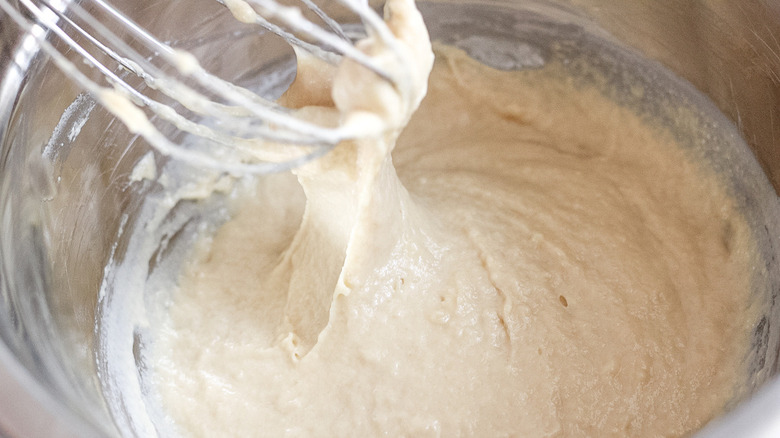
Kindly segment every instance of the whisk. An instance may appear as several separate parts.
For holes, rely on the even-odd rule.
[[[192,54],[164,43],[105,0],[0,0],[0,8],[39,43],[41,48],[68,77],[93,96],[126,125],[130,131],[140,135],[161,154],[191,164],[234,174],[265,173],[287,169],[325,153],[336,144],[361,134],[346,126],[322,126],[296,117],[293,111],[251,91],[219,78],[205,70]],[[395,72],[387,71],[354,45],[357,36],[348,34],[343,26],[330,17],[312,0],[299,0],[301,5],[281,5],[275,0],[215,0],[227,7],[239,21],[256,24],[278,35],[291,45],[333,65],[346,56],[392,84],[404,79]],[[398,55],[400,66],[405,64],[401,50],[392,50],[398,42],[381,17],[363,0],[335,0],[359,18],[367,34],[372,35]],[[182,144],[182,131],[196,137],[199,147]],[[84,62],[73,62],[65,54],[74,51]],[[146,86],[131,86],[133,76],[141,79]],[[320,17],[320,25],[306,17],[304,13]],[[100,20],[90,11],[100,11]]]

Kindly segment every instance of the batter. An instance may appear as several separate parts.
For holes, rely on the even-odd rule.
[[[410,0],[390,0],[390,24],[414,62],[408,85],[396,88],[352,63],[342,64],[330,80],[316,80],[317,68],[300,67],[297,82],[283,100],[311,119],[378,125],[379,135],[339,145],[332,153],[291,173],[269,176],[241,200],[236,216],[203,242],[182,276],[165,325],[156,329],[152,368],[155,393],[182,436],[529,436],[680,436],[690,433],[721,412],[745,379],[745,359],[755,312],[748,303],[753,246],[747,225],[714,175],[687,156],[669,135],[590,88],[578,85],[553,64],[539,71],[509,72],[490,69],[453,48],[440,47],[434,62],[423,23]],[[360,47],[381,59],[382,49],[369,40]]]

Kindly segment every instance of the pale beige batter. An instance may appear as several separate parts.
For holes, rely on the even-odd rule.
[[[241,203],[236,216],[209,239],[183,275],[165,326],[158,327],[152,366],[155,391],[183,436],[522,436],[680,436],[699,427],[723,409],[742,383],[754,311],[749,304],[752,244],[746,224],[715,177],[685,154],[669,136],[587,87],[577,86],[552,64],[541,71],[505,72],[489,69],[450,47],[438,50],[426,97],[389,155],[396,137],[425,92],[424,85],[377,97],[369,93],[379,82],[355,66],[341,67],[333,85],[336,109],[304,108],[312,117],[363,120],[392,117],[381,137],[340,145],[333,153],[292,173],[267,177]],[[423,84],[429,63],[426,39],[411,2],[391,2],[396,20],[416,35],[408,39]],[[315,90],[295,88],[286,99],[301,108],[311,91],[322,104],[322,84],[310,84]]]

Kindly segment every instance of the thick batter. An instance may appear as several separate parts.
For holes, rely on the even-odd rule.
[[[332,82],[308,80],[305,65],[286,101],[314,119],[383,125],[380,136],[340,145],[326,157],[287,174],[268,176],[243,200],[236,216],[205,242],[181,278],[166,325],[158,328],[153,353],[154,390],[181,434],[189,436],[678,436],[691,432],[722,411],[743,381],[754,310],[748,307],[752,248],[748,227],[714,175],[691,159],[667,134],[589,88],[575,85],[551,65],[540,71],[504,72],[487,68],[451,47],[438,50],[425,101],[408,122],[423,95],[431,57],[423,25],[411,1],[391,1],[393,30],[401,36],[416,66],[408,88],[395,89],[355,65],[341,65]]]

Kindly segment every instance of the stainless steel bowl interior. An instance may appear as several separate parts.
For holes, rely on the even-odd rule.
[[[105,265],[114,257],[121,258],[127,243],[114,239],[122,228],[134,226],[134,214],[142,206],[144,197],[160,189],[152,183],[137,184],[128,179],[135,163],[150,149],[74,86],[39,53],[35,43],[0,14],[0,242],[0,436],[117,436],[116,413],[108,409],[95,360],[97,342],[95,326]],[[777,191],[780,184],[780,2],[754,0],[738,2],[707,1],[682,3],[672,0],[642,0],[619,2],[600,0],[573,0],[554,2],[508,2],[502,5],[529,11],[550,7],[572,19],[571,31],[577,34],[579,25],[601,27],[594,32],[658,61],[707,95],[741,133]],[[134,1],[124,0],[117,5],[171,44],[194,51],[205,65],[219,75],[255,87],[271,95],[281,90],[291,77],[281,74],[261,85],[254,80],[264,72],[290,70],[291,50],[277,39],[248,32],[212,0],[193,0],[186,9],[174,2],[150,1],[142,8]],[[708,428],[702,436],[726,436],[736,430],[746,437],[772,432],[780,435],[780,384],[768,378],[777,373],[780,336],[780,319],[774,306],[759,334],[768,338],[755,346],[764,361],[756,370],[756,385],[765,387],[763,392]],[[437,7],[435,2],[420,5],[435,35],[453,31],[447,27],[447,7]],[[451,1],[458,7],[471,7],[474,17],[483,11],[488,24],[499,18],[485,11],[499,0]],[[780,290],[768,290],[765,298],[772,301]],[[773,258],[780,248],[768,248],[767,258]]]

